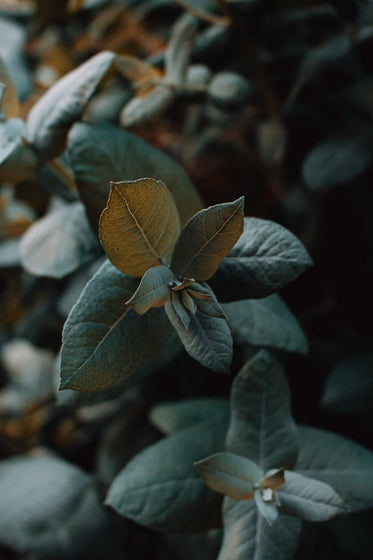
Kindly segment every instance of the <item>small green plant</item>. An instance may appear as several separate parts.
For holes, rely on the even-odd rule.
[[[140,560],[144,558],[187,560],[370,560],[373,497],[372,408],[372,206],[372,16],[368,2],[272,3],[270,11],[262,0],[130,0],[6,1],[0,12],[0,457],[0,558]]]

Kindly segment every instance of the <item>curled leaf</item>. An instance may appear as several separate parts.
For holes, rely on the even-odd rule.
[[[167,266],[159,266],[150,268],[146,271],[141,281],[139,286],[134,294],[126,303],[132,307],[137,313],[142,314],[146,313],[151,307],[161,307],[168,299],[170,290],[169,285],[173,278],[173,274]]]

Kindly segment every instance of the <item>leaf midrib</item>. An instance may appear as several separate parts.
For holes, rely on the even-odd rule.
[[[134,221],[136,226],[139,230],[140,231],[145,242],[153,256],[161,263],[162,263],[162,259],[161,258],[156,252],[147,236],[145,232],[138,221],[135,215],[131,210],[129,205],[126,199],[122,194],[117,186],[114,186],[115,190],[119,196],[123,201],[130,216],[133,220]]]
[[[213,236],[209,238],[199,250],[197,253],[195,253],[188,263],[184,265],[184,266],[180,274],[184,274],[187,272],[185,272],[191,265],[200,255],[204,250],[216,237],[226,226],[234,217],[240,209],[242,207],[238,206],[237,206],[234,211],[224,222],[220,227],[214,234]]]

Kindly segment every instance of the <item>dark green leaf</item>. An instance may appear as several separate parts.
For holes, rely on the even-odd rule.
[[[159,266],[148,269],[145,273],[134,295],[128,300],[127,305],[130,305],[137,313],[142,314],[146,313],[151,307],[161,307],[167,300],[170,296],[170,289],[169,285],[173,278],[173,274],[167,266]]]
[[[215,295],[209,286],[205,283],[202,285],[198,283],[194,283],[187,291],[193,298],[195,302],[197,308],[200,312],[212,317],[216,317],[220,318],[227,319],[226,315],[216,299]]]
[[[215,273],[222,260],[230,251],[241,235],[243,228],[244,196],[231,203],[219,204],[200,211],[184,226],[176,243],[171,263],[171,268],[176,276],[193,278],[199,281],[207,280]]]
[[[301,242],[289,231],[283,227],[271,221],[254,218],[245,218],[244,230],[242,235],[209,282],[219,301],[232,301],[251,298],[259,298],[267,296],[294,280],[303,272],[312,265],[312,260]]]
[[[74,390],[65,390],[57,392],[57,400],[59,405],[76,407],[93,405],[121,397],[132,385],[138,383],[155,372],[161,369],[183,351],[183,347],[176,333],[172,332],[166,344],[156,353],[154,357],[141,366],[134,376],[127,378],[118,385],[91,393],[85,393]],[[57,368],[59,373],[60,367]]]
[[[222,423],[201,423],[170,436],[147,448],[131,460],[114,480],[109,490],[106,503],[114,508],[119,513],[140,524],[156,530],[177,531],[190,531],[206,529],[219,524],[219,512],[221,505],[221,496],[207,487],[193,466],[194,462],[215,451],[223,450],[227,419]]]
[[[271,527],[265,518],[259,512],[255,500],[243,501],[237,501],[227,497],[224,500],[223,512],[224,530],[223,541],[218,560],[271,560],[275,558],[283,560],[292,560],[296,551],[301,529],[301,521],[289,516],[280,515]]]
[[[15,549],[19,552],[26,553],[42,558],[53,558],[60,559],[82,557],[86,555],[97,560],[107,554],[114,554],[114,544],[115,538],[109,524],[109,519],[87,474],[74,466],[54,457],[42,457],[34,458],[23,456],[2,461],[0,465],[0,505],[2,512],[6,511],[6,515],[2,515],[0,521],[0,542]]]
[[[265,471],[281,468],[294,467],[297,455],[297,429],[291,414],[289,389],[285,375],[281,367],[267,351],[261,350],[256,356],[243,367],[233,382],[231,394],[231,421],[227,436],[226,445],[228,451],[248,457],[256,463]]]
[[[373,142],[362,134],[350,131],[346,131],[343,135],[327,139],[314,147],[303,162],[302,173],[305,183],[314,190],[325,188],[347,183],[362,174],[373,163],[372,150]]]
[[[100,254],[100,248],[87,220],[84,205],[80,202],[74,202],[57,208],[33,224],[23,236],[20,247],[21,263],[29,272],[38,276],[46,276],[54,278],[61,278],[72,272],[84,264],[92,260]]]
[[[165,345],[171,331],[170,327],[162,309],[152,309],[142,317],[125,304],[137,287],[137,282],[121,273],[107,261],[88,284],[68,318],[64,328],[61,361],[61,389],[74,389],[87,392],[101,390],[118,385],[125,379],[133,374]]]
[[[121,271],[129,276],[140,277],[151,267],[155,267],[164,262],[170,262],[173,249],[180,230],[179,215],[173,197],[165,184],[150,178],[146,178],[135,181],[112,183],[107,205],[100,218],[99,229],[101,242],[111,262]]]
[[[111,126],[96,126],[83,123],[76,123],[70,132],[68,142],[68,149],[78,189],[81,197],[86,206],[88,215],[94,231],[96,231],[100,215],[106,205],[111,181],[135,180],[144,177],[152,177],[165,183],[173,195],[180,215],[181,224],[185,223],[192,215],[202,207],[202,203],[184,170],[175,162],[165,154],[130,133]]]
[[[184,326],[174,309],[170,301],[167,301],[164,307],[167,315],[180,338],[188,354],[208,368],[221,373],[228,373],[230,368],[233,350],[233,346],[231,334],[226,320],[221,318],[211,317],[204,314],[198,311],[191,318],[188,329]]]
[[[156,427],[166,434],[170,434],[184,429],[198,423],[211,421],[218,422],[226,420],[228,426],[229,408],[229,404],[226,398],[211,397],[209,398],[203,398],[191,399],[175,402],[160,403],[153,407],[150,413],[150,420]]]
[[[300,325],[294,316],[278,294],[273,294],[270,296],[256,300],[243,300],[222,305],[228,319],[235,342],[250,344],[254,346],[264,346],[286,350],[290,352],[298,352],[305,355],[308,351],[308,343]]]
[[[295,472],[289,471],[285,471],[285,485],[279,490],[278,495],[281,504],[281,508],[285,513],[293,515],[298,518],[303,520],[315,522],[325,521],[334,517],[340,514],[346,513],[346,507],[343,500],[335,490],[329,485],[315,479],[307,477]]]
[[[373,478],[371,474],[373,470],[373,453],[348,439],[336,434],[308,427],[299,427],[299,434],[300,438],[299,453],[296,469],[300,474],[323,481],[333,487],[344,500],[350,511],[359,511],[373,507]]]
[[[176,315],[178,319],[181,323],[184,328],[188,330],[190,323],[192,317],[192,313],[184,306],[182,299],[182,293],[175,291],[171,291],[171,299],[169,305],[169,312],[172,316]]]
[[[373,391],[373,353],[365,353],[356,355],[348,358],[336,365],[327,377],[324,392],[320,403],[323,408],[334,412],[348,414],[359,414],[368,413],[372,411]]]
[[[115,53],[108,51],[102,51],[66,75],[50,88],[33,107],[28,116],[27,123],[30,138],[42,156],[46,159],[51,159],[61,154],[65,148],[68,131],[74,122],[80,119],[85,107],[114,61],[116,57]]]

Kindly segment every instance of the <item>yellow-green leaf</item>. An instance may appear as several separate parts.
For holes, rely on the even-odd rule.
[[[0,58],[0,81],[3,85],[3,88],[1,102],[1,110],[6,118],[10,119],[18,116],[19,112],[19,101],[17,92],[14,84],[10,77],[7,69],[5,65]]]
[[[179,218],[174,199],[164,183],[152,179],[147,178],[134,181],[112,183],[107,206],[100,217],[100,238],[103,246],[109,258],[114,266],[129,276],[140,277],[150,268],[169,262],[180,228]]]
[[[176,276],[185,276],[201,281],[209,279],[216,271],[220,263],[233,247],[242,234],[244,222],[244,196],[233,202],[215,205],[199,212],[189,220],[181,232],[176,244],[172,258],[171,267]]]

